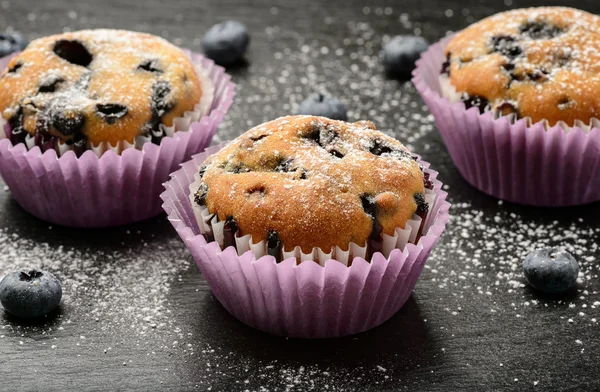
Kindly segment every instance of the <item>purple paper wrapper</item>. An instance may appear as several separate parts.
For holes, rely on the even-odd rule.
[[[164,201],[163,207],[167,213],[171,222],[191,252],[200,270],[208,282],[215,296],[232,315],[248,325],[273,334],[302,338],[316,338],[337,337],[362,332],[383,323],[399,310],[411,294],[429,253],[437,242],[449,218],[448,210],[450,205],[446,200],[447,193],[441,190],[442,184],[436,178],[437,172],[428,169],[428,163],[421,162],[434,184],[438,200],[431,212],[433,218],[417,244],[408,244],[403,250],[395,249],[386,260],[380,252],[375,254],[370,263],[361,258],[355,258],[350,268],[335,260],[327,260],[324,267],[313,261],[305,261],[297,265],[295,257],[276,264],[274,256],[263,256],[257,260],[251,250],[238,257],[234,247],[228,247],[223,252],[215,241],[208,243],[200,233],[189,198],[189,186],[194,180],[194,175],[205,159],[220,149],[222,145],[209,148],[182,166],[165,185],[166,191],[160,196]]]
[[[526,118],[511,123],[510,117],[504,116],[495,119],[492,112],[480,114],[477,108],[465,109],[463,102],[453,103],[441,96],[439,77],[442,64],[445,60],[444,49],[451,38],[446,38],[432,46],[422,55],[413,74],[413,82],[432,114],[443,140],[454,163],[465,180],[481,191],[497,198],[521,204],[537,206],[568,206],[585,204],[600,200],[600,142],[600,129],[594,128],[587,130],[575,125],[567,131],[559,125],[547,128],[542,121],[529,126]]]
[[[0,139],[0,174],[10,189],[13,196],[24,209],[36,217],[60,225],[76,227],[107,227],[127,224],[143,220],[159,214],[162,210],[159,196],[162,190],[162,183],[169,179],[169,175],[193,155],[204,150],[210,143],[219,125],[232,102],[235,94],[235,86],[222,68],[199,54],[191,53],[192,61],[201,64],[208,74],[216,89],[210,113],[191,124],[188,131],[177,132],[171,137],[164,137],[160,144],[145,143],[141,149],[127,148],[120,155],[108,150],[99,157],[91,150],[85,151],[78,159],[73,151],[68,151],[59,157],[52,148],[42,153],[37,145],[28,151],[23,142],[14,146],[8,139]],[[11,56],[0,59],[0,70],[5,68]]]

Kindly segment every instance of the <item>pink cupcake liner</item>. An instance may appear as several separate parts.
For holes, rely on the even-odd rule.
[[[99,157],[91,150],[86,151],[78,158],[73,151],[68,151],[59,157],[53,149],[42,152],[37,145],[28,151],[23,143],[14,145],[7,139],[0,140],[0,173],[16,201],[27,211],[38,218],[60,225],[76,227],[107,227],[127,224],[143,220],[159,214],[162,210],[159,196],[162,190],[162,183],[169,179],[169,174],[193,155],[204,150],[209,144],[224,116],[232,103],[236,88],[223,68],[199,54],[191,53],[191,60],[203,66],[214,85],[214,98],[209,114],[192,123],[187,131],[175,132],[173,137],[164,137],[159,144],[145,143],[141,149],[127,148],[119,155],[109,149]],[[0,59],[0,69],[5,69],[10,56]]]
[[[370,263],[361,258],[355,258],[350,268],[335,260],[327,260],[323,266],[309,260],[296,265],[295,257],[276,264],[274,256],[263,256],[257,260],[250,250],[239,257],[233,247],[228,247],[223,252],[215,241],[208,243],[200,233],[189,198],[189,186],[194,180],[194,175],[205,159],[220,149],[223,145],[210,148],[182,165],[181,169],[171,175],[171,180],[165,184],[166,191],[161,194],[169,219],[187,246],[217,299],[235,317],[244,323],[257,329],[274,334],[302,338],[319,338],[336,337],[358,333],[372,328],[386,321],[401,308],[411,294],[428,256],[449,221],[447,193],[441,190],[442,184],[436,178],[437,172],[428,169],[428,163],[421,162],[434,184],[438,201],[430,212],[432,219],[417,244],[408,244],[403,250],[395,249],[386,260],[380,252],[375,254]]]
[[[465,109],[463,102],[453,103],[441,96],[439,77],[442,64],[445,60],[444,49],[451,38],[445,38],[430,47],[421,57],[413,74],[413,82],[432,114],[443,140],[454,163],[465,180],[480,191],[500,199],[521,204],[537,206],[570,206],[600,201],[600,129],[595,127],[588,130],[577,125],[566,130],[559,125],[548,127],[542,121],[528,126],[528,119],[513,121],[506,115],[495,119],[492,112],[480,114],[477,108]]]

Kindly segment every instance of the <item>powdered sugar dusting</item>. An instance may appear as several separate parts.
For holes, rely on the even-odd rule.
[[[58,150],[57,141],[77,145],[77,152],[109,143],[114,146],[122,142],[134,143],[139,136],[150,138],[156,143],[169,133],[165,129],[172,126],[175,119],[194,109],[194,105],[201,100],[202,89],[193,65],[184,52],[163,39],[146,34],[118,30],[98,29],[45,37],[32,41],[25,50],[12,59],[0,80],[0,85],[6,93],[0,97],[0,110],[13,129],[11,140],[14,144],[24,141],[25,134],[35,135],[41,149],[52,148]],[[211,87],[207,86],[206,92],[210,93]]]
[[[488,103],[492,110],[504,114],[514,114],[520,117],[531,117],[534,122],[548,120],[551,126],[562,120],[571,127],[577,119],[588,124],[591,118],[598,118],[600,111],[595,102],[600,84],[600,52],[596,49],[600,43],[600,18],[585,12],[565,7],[542,7],[509,11],[495,15],[472,25],[457,34],[445,49],[449,60],[443,66],[444,73],[449,73],[451,82],[458,91],[465,94],[464,101],[469,102],[470,97],[475,99],[482,112]]]
[[[233,141],[207,160],[202,167],[203,176],[200,188],[200,204],[204,205],[222,221],[231,217],[236,220],[242,235],[251,234],[254,243],[265,240],[269,231],[276,231],[287,250],[300,245],[305,252],[317,247],[328,253],[335,245],[346,251],[350,242],[363,246],[373,229],[373,220],[380,222],[382,234],[393,235],[396,228],[403,228],[418,210],[424,213],[427,208],[416,201],[419,194],[424,201],[424,175],[421,167],[401,143],[375,130],[373,124],[365,121],[352,124],[313,116],[288,116],[257,126]]]
[[[163,246],[147,248],[147,239],[140,239],[140,232],[132,234],[129,230],[126,236],[135,241],[133,245],[119,249],[102,251],[92,248],[84,250],[48,243],[39,243],[6,229],[0,229],[0,245],[3,251],[0,257],[0,276],[21,268],[37,267],[50,272],[59,278],[63,288],[62,311],[50,325],[49,331],[74,322],[82,324],[96,321],[99,329],[105,333],[130,335],[140,339],[152,331],[153,337],[157,334],[153,329],[158,329],[169,335],[175,326],[167,296],[176,277],[190,266],[187,255],[177,247],[178,241],[173,239]],[[20,330],[24,333],[44,331],[47,326],[32,329],[22,328],[18,322],[4,322],[0,327],[4,334]]]

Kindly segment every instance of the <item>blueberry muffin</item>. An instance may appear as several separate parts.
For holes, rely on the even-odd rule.
[[[42,149],[55,148],[58,143],[68,145],[79,155],[85,150],[107,142],[114,146],[121,142],[134,143],[140,135],[158,144],[165,135],[164,127],[172,127],[174,119],[193,109],[202,97],[203,87],[193,64],[183,51],[160,38],[147,34],[115,30],[85,30],[41,38],[30,43],[25,50],[12,59],[0,79],[0,112],[7,123],[7,133],[13,144],[33,139]]]
[[[513,10],[495,15],[474,24],[457,34],[446,47],[447,61],[443,64],[441,82],[444,95],[454,101],[462,100],[468,108],[475,106],[482,112],[490,110],[499,115],[513,115],[519,118],[530,118],[533,123],[546,119],[551,127],[561,121],[572,127],[577,119],[589,125],[590,119],[600,117],[600,17],[575,9],[560,7],[542,7]]]
[[[192,189],[191,200],[197,206],[203,207],[223,221],[225,245],[235,245],[234,234],[251,235],[253,243],[266,240],[268,252],[280,260],[281,250],[290,251],[299,246],[305,254],[317,247],[328,253],[335,246],[347,251],[350,243],[367,244],[368,256],[380,249],[383,234],[393,235],[396,228],[402,228],[415,214],[423,216],[429,210],[424,195],[425,187],[433,187],[412,154],[398,141],[376,130],[370,121],[351,123],[313,116],[288,116],[257,126],[234,140],[217,153],[209,157],[199,170],[199,186]]]

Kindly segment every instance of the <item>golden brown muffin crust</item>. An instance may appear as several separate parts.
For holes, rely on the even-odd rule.
[[[0,112],[13,128],[21,127],[32,136],[37,134],[47,138],[53,136],[69,143],[82,138],[96,146],[103,141],[114,145],[120,141],[133,142],[138,135],[151,136],[153,131],[159,132],[160,123],[171,127],[173,119],[193,109],[200,100],[202,89],[193,64],[181,50],[162,39],[148,34],[117,30],[85,30],[41,38],[30,43],[24,51],[12,59],[0,79]]]
[[[353,124],[314,116],[291,116],[281,118],[255,127],[233,141],[220,151],[207,159],[201,170],[202,183],[195,195],[196,203],[204,205],[221,220],[234,219],[242,235],[251,234],[255,243],[266,239],[269,232],[276,231],[287,252],[300,245],[305,253],[318,246],[327,253],[334,245],[346,250],[351,242],[362,245],[374,231],[393,234],[395,228],[404,227],[407,220],[412,218],[418,208],[426,210],[427,204],[423,205],[424,179],[420,166],[401,143],[376,130],[372,123],[364,121]]]
[[[468,93],[463,97],[469,107],[473,102],[482,109],[489,102],[491,109],[505,114],[516,113],[519,118],[530,117],[535,122],[546,119],[551,126],[562,120],[571,127],[577,119],[589,124],[590,119],[600,117],[600,17],[567,7],[541,7],[513,10],[492,16],[470,26],[456,35],[447,46],[446,52],[449,62],[445,66],[450,75],[450,82],[459,93]],[[472,98],[482,98],[481,104]]]

